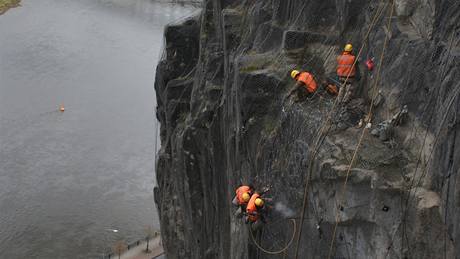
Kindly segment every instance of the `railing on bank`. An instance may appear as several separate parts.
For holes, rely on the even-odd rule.
[[[127,250],[123,252],[123,254],[127,252],[131,249],[138,247],[141,243],[145,244],[144,241],[146,242],[148,241],[145,239],[142,239],[138,240],[128,244],[127,246]],[[118,254],[113,253],[115,252],[110,252],[109,254],[105,254],[103,255],[103,259],[113,259],[118,258]],[[162,256],[166,254],[163,252],[160,254],[152,257],[152,259],[160,258],[158,257]],[[156,237],[149,239],[148,242],[150,242],[158,238]],[[160,246],[161,244],[161,238],[160,240]]]

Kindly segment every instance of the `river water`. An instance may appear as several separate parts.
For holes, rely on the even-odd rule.
[[[117,240],[122,239],[129,242],[142,238],[144,228],[148,225],[158,228],[158,220],[153,201],[155,139],[156,121],[154,114],[155,100],[153,87],[155,66],[161,55],[164,25],[196,12],[195,8],[142,0],[24,0],[21,7],[10,10],[0,17],[0,258],[99,258]],[[66,112],[56,111],[62,102]],[[118,229],[118,234],[109,230]]]

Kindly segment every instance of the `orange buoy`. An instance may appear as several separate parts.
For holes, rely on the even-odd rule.
[[[59,108],[60,111],[63,112],[65,111],[64,105],[62,103]]]

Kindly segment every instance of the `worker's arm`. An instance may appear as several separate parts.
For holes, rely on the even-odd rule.
[[[304,83],[297,81],[293,88],[291,88],[291,89],[286,97],[287,98],[289,98],[300,86],[301,88],[303,84]]]

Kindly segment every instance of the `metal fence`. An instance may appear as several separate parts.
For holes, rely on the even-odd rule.
[[[141,239],[139,240],[138,240],[128,244],[127,246],[127,250],[122,253],[124,253],[128,252],[131,249],[139,246],[142,242],[147,241],[147,239]],[[112,252],[108,254],[104,254],[103,259],[108,259],[117,258],[118,255],[113,252]],[[162,259],[167,257],[160,257],[165,255],[164,252],[163,253],[157,256],[152,257],[152,259]],[[148,240],[150,242],[156,238],[155,236],[154,238]]]

